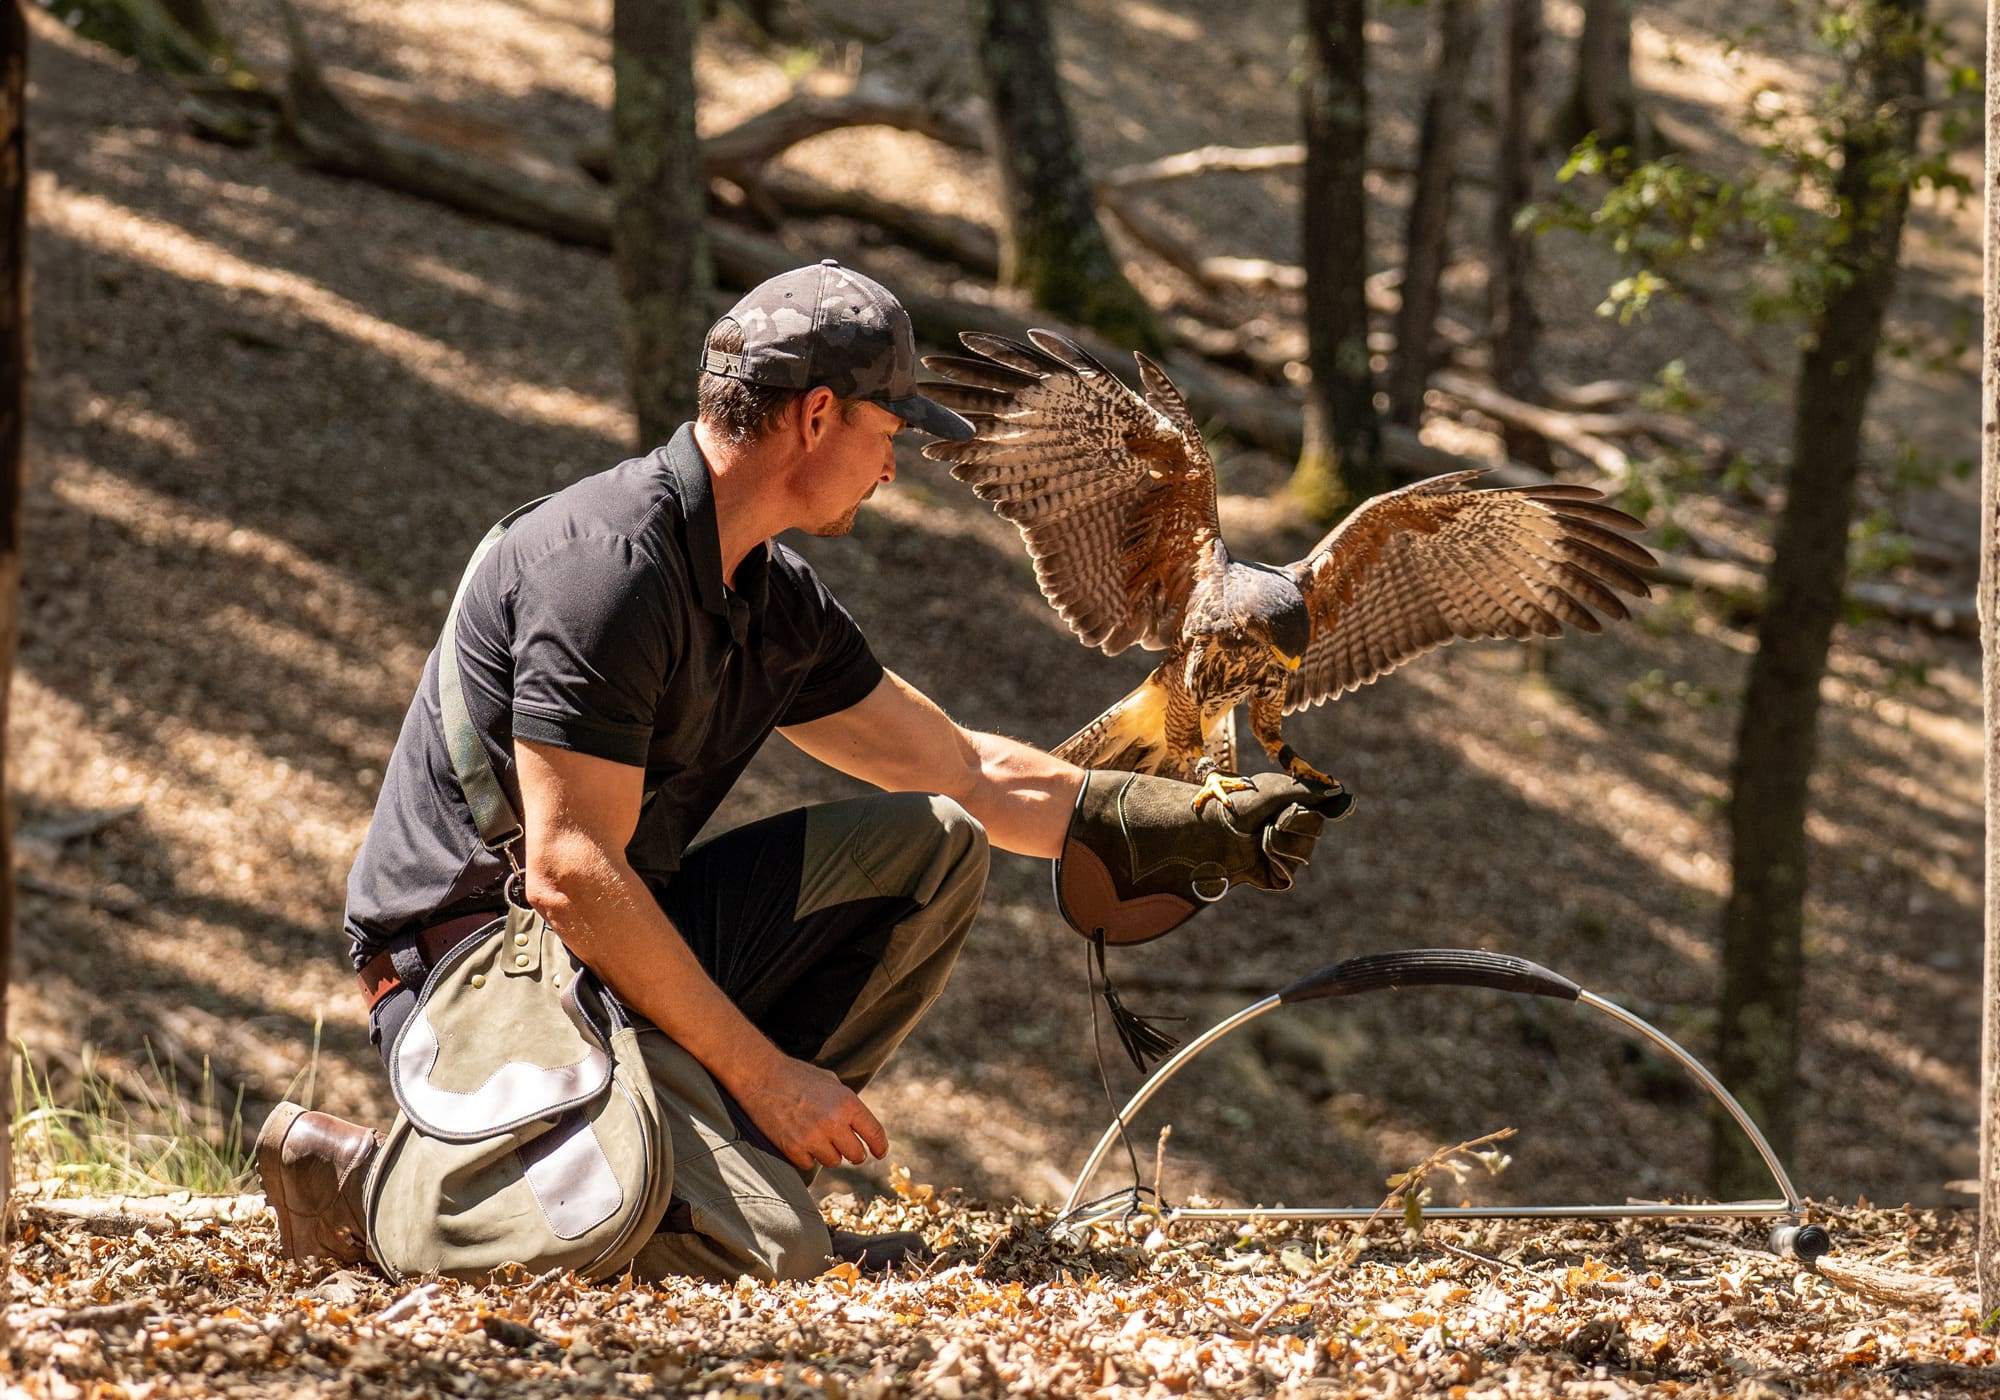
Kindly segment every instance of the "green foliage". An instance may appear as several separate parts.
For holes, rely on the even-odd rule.
[[[1654,382],[1641,393],[1639,400],[1641,406],[1652,411],[1697,415],[1715,405],[1716,397],[1699,388],[1687,371],[1686,361],[1677,358],[1664,365],[1655,373]]]
[[[22,1180],[55,1180],[64,1193],[144,1195],[186,1191],[202,1194],[234,1194],[246,1190],[253,1178],[252,1145],[245,1141],[240,1090],[225,1114],[218,1106],[216,1083],[206,1061],[192,1102],[182,1093],[175,1070],[149,1058],[148,1074],[115,1081],[99,1069],[93,1049],[86,1047],[81,1072],[66,1101],[59,1101],[47,1076],[37,1073],[24,1045],[20,1045],[12,1068],[14,1100],[12,1130],[16,1177]]]
[[[1721,694],[1716,688],[1679,679],[1669,682],[1663,669],[1655,668],[1627,684],[1624,695],[1624,707],[1627,715],[1635,719],[1661,720],[1675,707],[1691,710],[1709,709],[1721,703]]]
[[[1752,93],[1741,118],[1743,132],[1756,143],[1764,158],[1753,173],[1740,179],[1706,169],[1677,154],[1641,162],[1624,146],[1605,150],[1592,135],[1574,148],[1558,175],[1564,193],[1532,210],[1536,229],[1564,228],[1583,233],[1613,250],[1626,266],[1608,288],[1598,314],[1630,324],[1679,290],[1678,283],[1705,257],[1724,247],[1754,254],[1758,262],[1736,302],[1752,321],[1813,320],[1836,288],[1852,275],[1840,254],[1862,209],[1844,206],[1836,195],[1840,143],[1886,123],[1893,114],[1867,109],[1851,85],[1841,81],[1804,100],[1767,86]],[[1819,40],[1851,71],[1868,43],[1918,45],[1948,76],[1937,141],[1908,160],[1883,159],[1873,175],[1871,199],[1923,188],[1969,196],[1969,181],[1949,165],[1949,154],[1972,133],[1980,75],[1969,65],[1951,62],[1941,27],[1885,33],[1873,0],[1825,0],[1805,12]],[[1585,178],[1605,182],[1594,200],[1577,183]]]
[[[179,75],[225,74],[234,67],[226,43],[217,41],[212,49],[189,30],[158,0],[32,0],[82,36],[134,58],[154,71]],[[213,22],[206,19],[205,5],[200,12],[212,32]]]

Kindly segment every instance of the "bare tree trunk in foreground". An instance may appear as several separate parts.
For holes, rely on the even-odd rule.
[[[1404,268],[1388,386],[1390,421],[1414,428],[1420,421],[1424,393],[1432,366],[1431,346],[1440,301],[1439,284],[1448,252],[1451,193],[1455,183],[1458,149],[1469,106],[1468,73],[1483,19],[1477,0],[1440,0],[1431,88],[1424,108],[1414,184],[1406,227]]]
[[[1988,0],[1986,20],[1986,113],[1984,243],[1984,345],[1981,438],[1981,554],[1978,593],[1983,665],[1985,754],[1984,965],[1981,1076],[1980,1196],[1976,1257],[1981,1317],[1991,1319],[2000,1313],[2000,0]]]
[[[706,234],[706,176],[696,131],[693,51],[697,28],[694,0],[616,0],[612,22],[615,87],[612,115],[613,249],[624,306],[624,333],[641,453],[667,441],[679,423],[694,417],[700,347],[709,323],[710,270]]]
[[[1922,0],[1876,0],[1850,81],[1863,102],[1843,123],[1840,170],[1835,182],[1840,236],[1828,245],[1833,270],[1799,365],[1786,506],[1777,528],[1766,599],[1739,724],[1731,800],[1732,884],[1722,924],[1723,962],[1716,1051],[1719,1072],[1783,1158],[1790,1158],[1794,1136],[1806,880],[1808,783],[1815,757],[1820,685],[1842,597],[1865,406],[1873,380],[1881,329],[1895,279],[1923,86]],[[1724,1198],[1769,1188],[1768,1174],[1750,1142],[1719,1113],[1714,1116],[1713,1185]]]
[[[1311,376],[1306,395],[1305,440],[1291,486],[1308,513],[1321,522],[1388,488],[1367,338],[1365,196],[1367,114],[1363,0],[1308,0],[1305,5],[1306,57],[1301,99],[1306,151],[1305,181],[1302,193],[1307,345]]]
[[[1000,175],[1002,221],[1002,282],[1027,290],[1036,305],[1095,329],[1118,343],[1157,354],[1164,345],[1151,309],[1126,277],[1106,239],[1067,106],[1062,98],[1045,0],[983,0],[978,51],[993,122],[993,149]]]
[[[1524,402],[1537,403],[1544,397],[1536,364],[1539,345],[1539,325],[1531,295],[1534,278],[1532,234],[1516,229],[1517,216],[1533,197],[1535,146],[1534,123],[1537,60],[1543,27],[1542,0],[1503,0],[1501,37],[1498,49],[1496,190],[1492,209],[1489,302],[1494,382],[1503,392]],[[1502,433],[1509,455],[1545,470],[1550,464],[1547,442],[1539,434],[1511,426]]]
[[[12,1046],[6,1034],[15,922],[13,812],[4,741],[10,719],[8,702],[19,633],[19,597],[27,364],[27,290],[25,278],[27,163],[25,115],[27,32],[19,0],[9,0],[0,19],[0,1046]],[[12,1074],[0,1074],[0,1271],[5,1271],[12,1252],[6,1228],[13,1179],[11,1151]],[[0,1345],[6,1341],[4,1323],[0,1323]]]

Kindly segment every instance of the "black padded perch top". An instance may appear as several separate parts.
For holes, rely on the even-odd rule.
[[[1536,963],[1515,956],[1479,950],[1445,949],[1408,949],[1360,955],[1329,966],[1294,981],[1277,994],[1281,1003],[1291,1004],[1309,1000],[1357,995],[1369,992],[1419,986],[1459,986],[1478,987],[1575,1001],[1584,990],[1576,983]]]

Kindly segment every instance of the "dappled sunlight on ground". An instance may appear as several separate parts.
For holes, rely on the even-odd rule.
[[[319,1098],[339,1111],[380,1120],[388,1105],[337,929],[344,881],[394,735],[466,553],[493,518],[628,451],[614,284],[606,259],[188,136],[170,97],[38,16],[34,103],[37,337],[24,644],[12,744],[22,826],[136,803],[140,810],[41,859],[22,909],[20,1024],[37,1056],[72,1057],[86,1039],[131,1062],[170,1037],[258,1114],[306,1073],[320,1021]],[[1548,646],[1534,675],[1517,647],[1450,648],[1286,726],[1299,750],[1349,783],[1360,802],[1287,897],[1241,892],[1168,941],[1112,956],[1124,1000],[1189,1034],[1323,964],[1384,947],[1482,946],[1540,961],[1709,1052],[1734,708],[1753,637],[1741,615],[1665,591],[1605,635]],[[1875,623],[1842,628],[1828,683],[1816,801],[1799,1184],[1812,1193],[1936,1202],[1973,1167],[1980,819],[1977,657],[1969,646]],[[1144,1177],[1163,1121],[1169,1191],[1243,1200],[1314,1194],[1355,1203],[1429,1146],[1513,1125],[1513,1168],[1469,1187],[1497,1200],[1563,1200],[1697,1189],[1706,1155],[1705,1098],[1678,1068],[1562,1007],[1489,993],[1439,991],[1291,1012],[1194,1065],[1137,1132]],[[911,1170],[989,1200],[1057,1200],[1111,1113],[1093,1056],[1084,946],[1052,912],[1046,864],[1003,855],[957,978],[870,1095]],[[938,468],[909,451],[848,538],[802,544],[884,660],[968,723],[1054,744],[1143,677],[1151,659],[1086,653],[1039,598],[1016,533]],[[1290,2],[1251,0],[1226,22],[1187,3],[1093,0],[1062,15],[1069,60],[1115,51],[1071,96],[1093,161],[1105,167],[1215,140],[1245,145],[1294,139]],[[421,82],[435,96],[564,141],[602,134],[605,4],[306,5],[325,61]],[[1782,452],[1786,334],[1754,333],[1781,373],[1760,379],[1697,309],[1667,306],[1637,335],[1593,317],[1609,257],[1557,241],[1545,289],[1554,372],[1645,380],[1673,355],[1729,391],[1713,419],[1747,453]],[[982,161],[900,132],[824,135],[786,158],[820,178],[976,220],[993,209]],[[964,84],[972,60],[962,8],[868,4],[809,6],[827,68]],[[1673,129],[1726,161],[1743,157],[1728,108],[1746,79],[1697,34],[1720,7],[1677,4],[1641,24],[1641,80],[1689,84]],[[1296,257],[1295,174],[1193,181],[1160,194],[1161,217],[1209,252]],[[1281,494],[1289,465],[1223,445],[1225,533],[1246,552],[1282,563],[1318,537]],[[778,100],[801,53],[756,49],[723,25],[703,45],[704,128],[712,131]],[[761,755],[718,821],[729,824],[853,790],[780,742]],[[1384,160],[1408,157],[1427,14],[1393,10],[1379,60]],[[1739,501],[1706,507],[1689,491],[1690,518],[1754,559],[1762,527]],[[1964,375],[1913,381],[1909,429],[1976,401]],[[786,230],[800,258],[879,252],[828,222]],[[1392,256],[1408,182],[1384,177],[1372,213],[1380,266]],[[278,57],[272,17],[250,3],[220,5],[260,61]],[[1454,316],[1478,325],[1484,272],[1463,258],[1448,278]],[[1488,426],[1432,420],[1425,437],[1458,450],[1491,450]],[[1228,304],[1291,327],[1297,300],[1273,293]],[[1188,30],[1198,35],[1213,95],[1187,101]],[[1924,296],[1976,293],[1942,256]],[[951,289],[959,274],[889,255],[929,289]],[[1148,290],[1176,299],[1197,295],[1154,266]],[[1115,1099],[1138,1078],[1107,1048]],[[1478,200],[1461,200],[1462,237],[1479,228]]]

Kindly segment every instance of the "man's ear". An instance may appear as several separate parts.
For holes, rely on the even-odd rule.
[[[839,411],[839,398],[826,386],[817,386],[807,391],[798,401],[798,428],[806,451],[814,450],[824,439]]]

